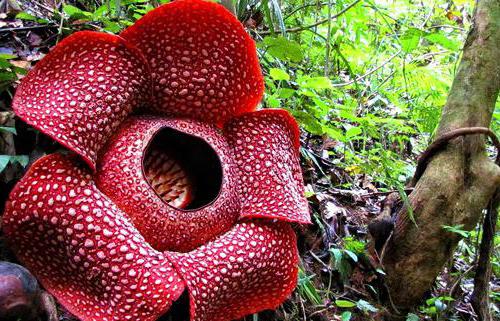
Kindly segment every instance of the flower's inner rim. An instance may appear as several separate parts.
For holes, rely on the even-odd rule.
[[[218,155],[206,141],[198,137],[184,133],[168,127],[164,127],[157,132],[145,150],[142,166],[147,181],[161,199],[167,204],[177,209],[189,211],[197,210],[210,204],[216,200],[221,191],[223,174],[221,162]]]

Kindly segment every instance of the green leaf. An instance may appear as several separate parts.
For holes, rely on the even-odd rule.
[[[322,303],[321,295],[319,294],[311,281],[315,277],[312,275],[306,275],[302,268],[299,268],[298,279],[297,287],[301,296],[305,297],[314,304],[318,305]]]
[[[71,19],[78,20],[88,20],[92,19],[92,13],[85,11],[82,10],[74,6],[70,5],[65,5],[63,6],[63,10]]]
[[[13,66],[8,60],[0,58],[0,70],[2,69],[6,70],[4,69],[11,69]]]
[[[359,127],[352,127],[348,129],[345,134],[346,140],[349,141],[353,138],[362,134],[362,129]]]
[[[324,130],[327,135],[334,140],[339,141],[344,141],[345,138],[342,132],[341,131],[334,128],[329,127],[325,127]]]
[[[418,316],[416,314],[412,313],[408,313],[407,318],[406,316],[406,321],[418,321],[420,320]]]
[[[465,238],[469,237],[470,236],[470,232],[463,229],[464,224],[461,224],[453,226],[442,225],[443,229],[449,232],[457,234]]]
[[[15,73],[9,72],[0,72],[0,81],[14,81],[17,77]]]
[[[348,250],[344,250],[344,251],[354,262],[358,262],[358,258],[356,254]]]
[[[8,155],[0,155],[0,173],[3,172],[7,165],[9,164],[10,160],[10,156]]]
[[[407,53],[411,53],[412,51],[418,47],[422,33],[422,31],[418,29],[414,28],[409,28],[405,33],[400,39],[402,46],[403,51]]]
[[[314,89],[318,90],[323,89],[332,89],[333,87],[331,82],[329,78],[323,77],[319,76],[321,77],[305,77],[300,79],[300,86],[306,88]]]
[[[456,51],[460,49],[460,44],[457,42],[450,39],[443,34],[438,32],[439,33],[432,33],[425,36],[425,38],[433,43],[438,44],[447,49],[454,51]]]
[[[279,108],[281,105],[281,101],[274,96],[270,95],[271,96],[265,96],[267,97],[266,101],[270,107],[275,108]]]
[[[282,69],[275,68],[271,68],[270,71],[270,77],[275,80],[281,80],[288,81],[290,80],[290,76],[287,72]]]
[[[105,26],[104,29],[105,30],[112,33],[118,33],[123,29],[120,25],[119,23],[112,21],[107,20],[103,22]]]
[[[323,126],[320,124],[318,120],[308,113],[301,111],[293,111],[293,114],[300,124],[303,125],[306,130],[312,134],[317,135],[322,135],[324,131],[323,130]]]
[[[348,300],[336,300],[335,303],[338,307],[343,308],[351,308],[356,306],[356,303],[353,302]]]
[[[25,12],[21,12],[16,15],[17,20],[18,19],[28,21],[37,21],[38,18],[35,16]]]
[[[283,99],[287,99],[291,97],[295,94],[296,91],[292,89],[288,88],[281,88],[277,90],[276,90],[275,94],[279,97]]]
[[[347,321],[351,320],[352,314],[350,311],[344,311],[341,315],[341,321]]]
[[[13,163],[17,163],[21,165],[22,167],[26,167],[28,165],[29,161],[29,157],[26,155],[18,155],[14,156],[10,156],[10,162]]]
[[[377,308],[372,305],[368,302],[362,299],[357,302],[357,308],[365,312],[377,312],[378,310]]]
[[[16,128],[12,127],[1,127],[0,125],[0,131],[2,131],[14,134],[15,136],[17,133]]]
[[[4,53],[0,53],[0,59],[4,59],[7,60],[17,58],[17,56],[15,55]]]
[[[265,37],[263,41],[261,46],[263,46],[267,53],[279,59],[286,60],[293,62],[300,62],[303,58],[302,50],[299,44],[295,42],[289,40],[283,37]]]
[[[357,254],[357,255],[364,254],[365,250],[365,243],[356,239],[352,237],[346,237],[342,240],[344,240],[344,246],[346,250],[349,250]]]

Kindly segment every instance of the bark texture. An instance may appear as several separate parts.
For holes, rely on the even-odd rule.
[[[451,256],[459,240],[458,235],[444,230],[443,225],[453,226],[463,224],[464,228],[469,230],[475,227],[483,210],[500,184],[500,168],[486,156],[484,137],[480,135],[458,137],[452,141],[430,161],[426,169],[409,198],[416,224],[411,221],[405,208],[396,215],[394,233],[388,242],[383,264],[387,273],[387,284],[392,301],[399,312],[409,309],[416,305],[431,287],[436,277]],[[500,0],[481,0],[477,3],[473,26],[464,45],[463,56],[443,111],[437,137],[455,129],[466,127],[489,127],[500,86]]]

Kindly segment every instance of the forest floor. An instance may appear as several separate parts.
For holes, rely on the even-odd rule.
[[[331,320],[380,320],[386,311],[380,303],[384,294],[384,276],[383,267],[377,265],[371,248],[367,224],[383,211],[391,211],[390,207],[385,209],[384,202],[389,194],[399,192],[382,188],[368,176],[340,168],[327,153],[337,143],[332,139],[303,132],[302,138],[302,166],[314,223],[308,226],[295,226],[299,236],[299,248],[301,256],[299,283],[291,298],[275,311],[265,311],[244,320],[282,321],[295,320],[326,321]],[[16,133],[0,132],[0,154],[16,155],[4,169],[0,170],[0,212],[2,212],[8,193],[25,171],[25,166],[41,155],[59,150],[61,146],[14,118],[10,106],[15,88],[25,72],[44,56],[63,36],[60,25],[16,18],[11,13],[16,8],[7,8],[9,1],[4,2],[5,7],[0,9],[0,57],[8,57],[9,66],[3,66],[0,75],[0,126],[15,126]],[[473,287],[472,258],[479,241],[477,236],[461,244],[454,258],[447,265],[417,309],[407,314],[406,320],[475,320],[474,313],[469,301]],[[0,247],[1,260],[16,261],[4,245]],[[500,279],[493,279],[491,285],[496,300],[500,291]],[[36,9],[40,14],[51,15],[50,10],[39,5]],[[73,31],[90,26],[76,22],[73,26]],[[60,320],[73,320],[64,310],[60,315]],[[415,161],[415,155],[410,151],[402,151]],[[498,307],[495,315],[500,316]]]

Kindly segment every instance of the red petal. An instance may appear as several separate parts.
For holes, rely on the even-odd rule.
[[[22,82],[17,91],[13,103],[14,110],[18,116],[31,125],[39,129],[82,156],[89,165],[94,168],[98,152],[113,131],[140,102],[145,100],[149,92],[149,71],[143,55],[119,37],[102,33],[84,31],[75,33],[62,41],[43,59],[35,67]]]
[[[202,244],[229,229],[238,218],[240,208],[237,189],[237,168],[233,160],[231,151],[220,131],[216,127],[192,120],[177,120],[153,117],[132,118],[123,124],[116,134],[111,140],[99,162],[96,181],[100,189],[107,195],[124,211],[129,214],[134,224],[146,239],[155,249],[160,250],[188,251]],[[171,128],[188,135],[198,137],[207,142],[220,159],[223,179],[219,195],[213,202],[197,210],[182,210],[169,205],[160,198],[148,182],[143,172],[143,159],[146,150],[156,135],[164,128]],[[171,146],[175,149],[179,146]]]
[[[286,299],[296,286],[298,258],[295,234],[289,225],[281,222],[275,223],[264,221],[240,222],[228,232],[215,240],[189,253],[183,254],[170,253],[171,259],[187,283],[190,292],[191,310],[191,321],[225,321],[238,319],[244,316],[266,309],[274,309]]]
[[[180,116],[193,117],[211,122],[222,123],[234,115],[254,110],[263,95],[264,85],[254,42],[237,19],[222,6],[213,2],[197,0],[177,0],[152,11],[123,32],[121,36],[142,50],[149,61],[153,71],[154,92],[155,102],[151,107],[156,111],[172,116]]]
[[[17,256],[37,277],[46,288],[71,312],[84,321],[128,320],[153,321],[166,311],[184,290],[184,284],[164,255],[152,249],[133,226],[125,215],[100,192],[92,181],[88,171],[76,158],[55,154],[38,160],[11,193],[3,221],[3,229]]]
[[[310,223],[310,218],[307,201],[304,195],[304,185],[299,160],[299,130],[293,117],[286,110],[268,109],[243,115],[230,121],[225,127],[225,131],[233,148],[237,163],[240,169],[240,193],[242,200],[242,217],[252,217],[275,218],[291,222]]]

